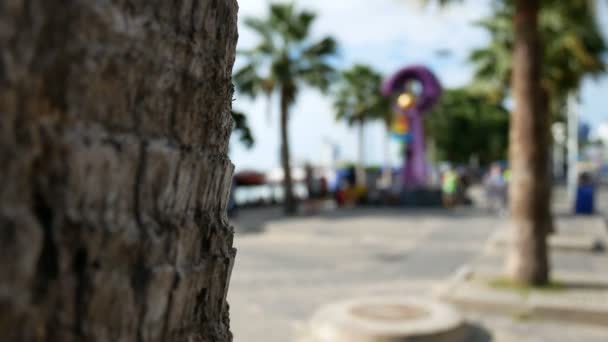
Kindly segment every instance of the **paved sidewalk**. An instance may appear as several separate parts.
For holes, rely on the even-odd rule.
[[[605,251],[585,248],[552,248],[550,255],[553,279],[559,287],[551,290],[519,290],[494,287],[490,285],[492,279],[498,279],[504,260],[507,244],[498,244],[492,241],[503,234],[499,229],[490,240],[483,252],[467,268],[472,272],[470,276],[458,277],[448,281],[438,283],[441,297],[458,305],[461,309],[468,310],[471,318],[482,322],[485,327],[533,336],[540,341],[608,341],[608,256]],[[581,239],[597,238],[605,242],[608,238],[604,221],[595,217],[558,216],[556,237],[566,245],[571,245],[570,240],[577,242]]]
[[[494,218],[489,216],[470,217],[470,210],[445,211],[441,210],[419,211],[403,211],[388,209],[346,209],[314,217],[265,221],[262,227],[246,228],[248,223],[254,221],[248,213],[241,213],[240,220],[245,219],[244,223],[237,221],[237,234],[235,241],[238,252],[229,292],[229,301],[231,305],[231,321],[236,341],[290,341],[318,308],[327,302],[358,296],[381,294],[427,294],[433,283],[448,276],[461,265],[471,260],[492,231]]]
[[[306,328],[307,321],[320,306],[329,302],[359,296],[386,294],[430,296],[432,285],[447,278],[463,264],[475,262],[488,239],[502,224],[501,219],[473,209],[442,210],[345,209],[316,216],[284,219],[270,211],[262,212],[258,218],[255,212],[242,212],[236,222],[237,234],[235,241],[238,252],[228,298],[231,305],[231,323],[236,342],[254,341],[293,341],[298,332]],[[563,329],[564,323],[544,322],[523,322],[516,319],[487,315],[480,316],[470,315],[474,319],[481,319],[489,330],[512,332],[538,337],[538,341],[606,341],[608,330],[572,324],[567,326],[570,335],[556,333],[555,329]],[[575,267],[591,267],[588,261],[563,257]],[[502,268],[502,258],[497,254],[493,268]]]

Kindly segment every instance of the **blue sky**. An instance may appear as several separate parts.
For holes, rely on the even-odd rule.
[[[487,15],[490,11],[490,0],[468,0],[441,10],[433,6],[421,7],[419,0],[299,0],[299,7],[318,11],[318,17],[313,29],[313,36],[333,35],[340,43],[340,56],[337,62],[340,67],[346,68],[355,63],[366,63],[387,74],[403,66],[421,62],[435,71],[445,87],[454,87],[465,85],[472,77],[472,67],[465,61],[470,49],[483,45],[489,40],[484,31],[470,24],[474,21]],[[335,122],[330,98],[310,89],[304,89],[300,94],[292,111],[290,126],[292,156],[295,164],[323,161],[325,149],[323,141],[331,141],[340,145],[340,159],[355,161],[357,148],[356,130],[348,128],[345,124]],[[279,165],[279,146],[278,105],[275,98],[270,104],[272,112],[268,115],[266,100],[261,98],[254,101],[244,98],[237,93],[234,108],[247,114],[257,143],[252,150],[247,150],[235,140],[231,146],[231,157],[238,170],[249,169],[270,169]],[[581,95],[580,113],[582,118],[596,126],[608,120],[608,75],[596,80],[585,80]],[[269,0],[239,0],[239,48],[246,48],[256,43],[256,36],[243,26],[243,19],[248,16],[265,16]],[[384,131],[378,123],[366,127],[366,139],[365,160],[371,164],[380,164],[384,160],[383,147]],[[598,0],[598,17],[608,38],[608,2]],[[449,56],[442,56],[436,52],[446,48],[453,53]],[[243,63],[237,58],[235,69]]]

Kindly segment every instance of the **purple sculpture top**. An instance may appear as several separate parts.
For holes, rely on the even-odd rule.
[[[400,70],[391,77],[384,83],[382,91],[384,96],[388,97],[403,92],[405,86],[408,82],[415,81],[419,82],[422,88],[421,93],[418,97],[416,103],[416,108],[420,113],[430,110],[440,97],[442,92],[442,88],[438,80],[432,72],[426,67],[419,65],[414,65]]]
[[[428,173],[425,152],[424,129],[422,119],[422,114],[431,109],[440,97],[442,90],[440,83],[435,76],[428,68],[418,65],[405,68],[397,72],[384,83],[382,91],[386,97],[398,97],[395,104],[396,109],[400,115],[404,115],[408,117],[412,139],[405,152],[405,165],[403,169],[403,177],[404,185],[409,188],[421,187],[426,185],[428,180]],[[419,88],[417,92],[410,88],[413,83],[418,83]]]

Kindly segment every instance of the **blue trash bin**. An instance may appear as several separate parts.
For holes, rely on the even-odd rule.
[[[595,189],[593,185],[587,184],[579,185],[577,189],[575,203],[575,214],[584,214],[588,215],[594,213],[594,201]]]

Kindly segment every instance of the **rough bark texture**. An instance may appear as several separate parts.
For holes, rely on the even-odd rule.
[[[543,109],[540,79],[541,59],[541,43],[537,25],[538,21],[539,0],[516,0],[516,14],[514,21],[516,36],[514,56],[513,87],[515,102],[515,109],[511,118],[510,141],[510,157],[512,172],[510,192],[511,222],[513,226],[513,242],[507,264],[509,274],[514,281],[532,285],[539,285],[547,282],[549,276],[546,237],[552,226],[550,210],[550,192],[549,161],[550,144],[549,139],[549,113]]]
[[[237,33],[235,0],[99,0],[77,1],[45,0],[9,0],[0,2],[0,230],[0,334],[2,341],[231,341],[226,295],[235,252],[225,212],[233,167],[226,154],[231,126],[231,75]]]

